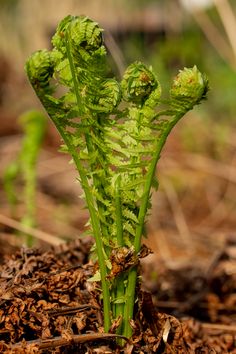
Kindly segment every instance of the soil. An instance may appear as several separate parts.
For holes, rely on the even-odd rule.
[[[147,353],[236,353],[235,336],[235,300],[236,239],[229,239],[224,251],[217,260],[210,273],[204,277],[196,268],[173,271],[162,269],[155,283],[150,282],[150,262],[143,264],[143,282],[153,287],[153,295],[145,289],[138,288],[138,301],[135,312],[135,318],[132,323],[133,337],[127,341],[123,349],[116,344],[115,325],[108,334],[104,333],[103,326],[99,284],[88,281],[94,272],[94,264],[89,259],[89,251],[93,241],[89,238],[82,238],[69,243],[54,247],[47,251],[31,248],[22,248],[10,256],[6,257],[1,267],[0,310],[0,353]]]

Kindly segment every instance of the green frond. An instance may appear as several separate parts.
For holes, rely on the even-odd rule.
[[[125,207],[122,209],[122,213],[124,217],[128,220],[132,221],[137,224],[139,223],[138,219],[134,212],[129,209]]]
[[[125,231],[126,231],[131,235],[134,237],[135,237],[136,231],[135,233],[135,228],[133,227],[129,221],[125,221],[127,222],[124,222],[123,226]]]
[[[92,194],[96,197],[97,201],[101,202],[104,205],[108,208],[111,207],[111,203],[107,198],[106,200],[102,194],[100,194],[100,192],[94,187],[92,187],[91,192],[92,190]]]
[[[153,152],[153,146],[136,146],[138,147],[128,148],[125,150],[128,151],[131,157],[132,156],[142,155],[143,157],[148,154],[149,155],[151,155]],[[145,141],[147,141],[146,139]],[[139,163],[141,163],[140,161]],[[152,141],[153,143],[153,140]]]
[[[110,227],[110,225],[107,220],[106,217],[105,213],[103,211],[103,214],[102,214],[98,212],[97,215],[100,222],[102,226],[104,226],[108,228]],[[107,245],[109,245],[108,241],[107,240]],[[106,239],[105,237],[102,239]]]
[[[123,205],[127,203],[128,204],[133,203],[133,205],[136,205],[138,197],[137,199],[137,189],[136,191],[128,189],[124,189],[122,195],[122,197]]]
[[[122,191],[135,190],[135,188],[139,185],[143,185],[143,184],[145,181],[145,177],[142,176],[140,177],[139,178],[128,182],[126,180],[126,183],[122,183],[121,188]]]
[[[109,154],[108,161],[109,159],[109,165],[112,166],[116,166],[116,168],[117,170],[119,166],[122,166],[123,162],[123,161],[122,157],[114,154],[112,155],[113,154]]]
[[[95,150],[93,153],[88,153],[87,148],[86,150],[82,150],[78,152],[80,159],[85,161],[85,160],[90,162],[88,163],[94,163],[97,159],[98,154]],[[83,143],[84,145],[84,140]]]
[[[67,16],[61,20],[57,27],[55,34],[52,38],[52,43],[53,47],[57,49],[58,51],[63,53],[64,55],[66,52],[66,32],[72,21],[73,21],[74,17],[70,15]]]
[[[124,157],[129,158],[130,154],[122,147],[121,147],[119,142],[111,141],[108,142],[108,143],[111,150],[115,151],[115,152],[119,153],[124,156]]]
[[[121,91],[119,83],[116,80],[112,79],[107,79],[103,81],[101,86],[100,89],[101,90],[98,105],[99,103],[99,106],[103,107],[103,112],[106,113],[112,113],[116,107],[117,107],[121,100]]]

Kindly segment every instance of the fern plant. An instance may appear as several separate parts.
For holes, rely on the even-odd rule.
[[[35,194],[36,192],[36,167],[38,156],[42,143],[43,138],[45,134],[47,121],[45,115],[38,111],[34,110],[30,110],[22,114],[19,118],[19,122],[22,127],[24,136],[22,142],[20,151],[15,161],[12,161],[6,168],[4,172],[3,183],[13,215],[14,215],[16,206],[18,202],[17,193],[15,189],[16,181],[20,178],[23,185],[22,192],[24,199],[25,212],[23,217],[21,220],[21,224],[26,226],[33,227],[35,226],[36,198]],[[28,235],[25,240],[26,244],[30,247],[33,243],[33,239],[31,235]]]
[[[94,235],[100,273],[94,278],[101,280],[104,315],[104,329],[106,333],[115,319],[119,325],[116,331],[128,337],[133,333],[129,322],[133,317],[134,304],[136,298],[137,266],[140,258],[141,244],[147,213],[151,206],[151,188],[157,186],[155,171],[162,149],[171,130],[180,119],[206,96],[208,89],[208,79],[195,68],[181,70],[174,80],[169,92],[169,99],[161,99],[161,86],[153,70],[140,62],[133,63],[126,70],[121,81],[109,77],[109,70],[106,58],[106,51],[103,41],[102,30],[97,23],[86,17],[68,16],[60,22],[52,39],[53,50],[40,50],[32,54],[26,64],[26,71],[31,84],[64,141],[64,149],[71,155],[78,173],[78,177],[84,192],[83,196],[90,214],[91,233]]]

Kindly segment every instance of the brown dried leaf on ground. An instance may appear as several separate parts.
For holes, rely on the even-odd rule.
[[[92,322],[96,318],[99,307],[97,300],[98,294],[87,289],[87,278],[93,274],[93,265],[88,263],[86,265],[78,264],[77,267],[71,265],[54,253],[50,252],[43,253],[38,250],[23,250],[10,259],[3,265],[2,269],[0,282],[1,286],[1,294],[0,301],[1,305],[0,338],[7,342],[15,343],[23,339],[29,340],[36,338],[48,338],[52,335],[56,335],[64,334],[67,329],[73,327],[74,332],[79,333],[85,326],[88,315],[92,318],[90,331],[96,329]],[[52,310],[60,310],[65,306],[76,309],[71,318],[65,315],[58,318],[57,314],[52,312]],[[88,288],[91,289],[91,283]]]
[[[232,309],[235,303],[235,274],[231,274],[225,262],[230,260],[228,253],[223,255],[207,279],[208,289],[207,295],[200,295],[198,304],[192,302],[185,309],[190,310],[190,305],[198,306],[198,310],[208,314],[209,318],[215,318],[223,324],[212,325],[191,319],[186,319],[181,321],[174,316],[157,310],[152,301],[151,295],[147,292],[138,290],[139,297],[135,311],[136,317],[131,323],[133,330],[133,335],[122,350],[116,343],[116,335],[103,333],[100,291],[97,283],[88,282],[89,278],[93,275],[95,267],[88,259],[89,248],[92,240],[88,241],[82,240],[46,252],[30,249],[24,249],[12,256],[1,266],[0,289],[0,352],[10,354],[20,353],[25,354],[33,353],[50,354],[70,353],[93,354],[105,353],[126,354],[148,354],[155,353],[159,354],[236,353],[235,341],[236,329],[226,324],[221,308],[229,310],[228,322],[234,323],[230,315],[235,313]],[[192,298],[201,287],[190,288],[191,277],[182,275],[179,279],[175,272],[176,279],[172,286],[176,285],[180,279],[184,279],[185,299]],[[162,288],[162,296],[167,296],[168,301],[172,299],[178,305],[181,295],[179,288],[171,287],[171,282],[164,293]],[[170,276],[167,269],[165,282],[173,278],[173,272]],[[118,326],[114,320],[113,331]]]

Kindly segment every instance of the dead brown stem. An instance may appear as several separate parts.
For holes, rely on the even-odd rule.
[[[23,344],[21,342],[11,345],[11,349],[14,349],[19,348],[23,345],[25,346],[32,345],[38,345],[39,349],[55,348],[56,347],[62,346],[66,346],[74,344],[84,343],[90,341],[103,340],[107,340],[111,339],[120,338],[128,342],[129,341],[126,337],[119,335],[107,333],[88,333],[90,334],[72,335],[67,338],[60,336],[48,339],[38,339],[30,341],[28,341]]]

